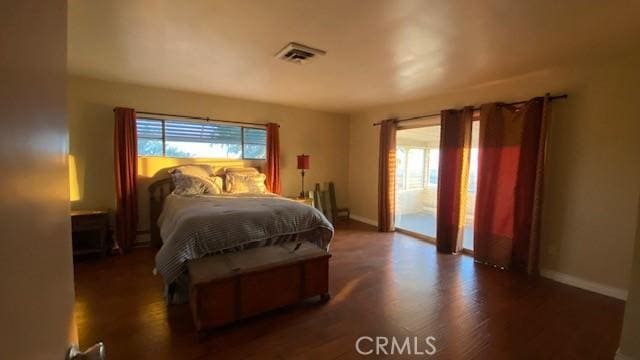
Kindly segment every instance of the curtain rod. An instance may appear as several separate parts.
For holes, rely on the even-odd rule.
[[[202,120],[207,121],[229,123],[234,124],[249,125],[265,127],[268,125],[265,123],[254,123],[246,122],[234,121],[215,119],[207,117],[203,117],[184,115],[180,115],[165,113],[161,113],[142,111],[136,111],[136,114],[163,116],[180,118],[198,120]],[[277,126],[280,127],[279,123]]]
[[[420,119],[425,118],[440,116],[440,113],[429,114],[421,115],[405,118],[395,120],[396,123],[401,122]],[[568,94],[563,94],[554,96],[550,96],[548,93],[545,95],[549,96],[549,100],[564,99],[568,98]],[[510,106],[523,104],[531,100],[522,100],[524,101],[519,101],[508,103],[502,103],[499,105],[506,106]],[[373,126],[378,126],[382,124],[382,121],[374,123],[373,122]],[[480,106],[474,106],[472,110],[480,110]]]

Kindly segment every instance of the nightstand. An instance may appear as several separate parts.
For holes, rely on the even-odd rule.
[[[288,197],[288,198],[297,202],[305,204],[309,206],[314,206],[313,199],[309,198],[290,197]]]
[[[77,210],[71,212],[73,252],[73,255],[101,254],[105,255],[109,253],[110,242],[108,241],[109,233],[109,213],[105,211]]]

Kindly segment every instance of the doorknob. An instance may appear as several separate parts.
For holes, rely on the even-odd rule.
[[[103,342],[98,342],[83,352],[79,350],[77,346],[70,347],[67,353],[66,360],[105,360],[105,347]]]

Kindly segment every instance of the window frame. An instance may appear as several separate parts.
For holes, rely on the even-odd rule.
[[[440,167],[439,164],[440,149],[439,147],[437,148],[428,148],[427,165],[425,169],[425,174],[426,184],[425,189],[432,188],[436,188],[438,187]],[[432,169],[431,159],[430,155],[432,151],[437,151],[438,159],[438,166],[436,170],[437,170],[436,182],[434,183],[431,182],[430,170]]]
[[[396,146],[396,157],[399,152],[400,149],[402,149],[404,153],[403,160],[404,158],[403,174],[401,187],[400,185],[399,187],[397,183],[396,185],[396,190],[398,191],[402,191],[406,190],[406,174],[407,166],[406,162],[407,154],[407,150],[405,146]],[[395,176],[396,180],[396,182],[398,177],[397,170]]]
[[[266,140],[267,140],[266,128],[264,129],[260,127],[240,126],[241,128],[241,141],[242,155],[241,159],[246,160],[266,160],[267,146]],[[245,129],[257,129],[266,131],[265,132],[265,157],[263,158],[257,158],[245,157],[245,144],[252,145],[261,145],[263,144],[249,143],[245,143]]]
[[[397,191],[411,191],[424,190],[428,188],[425,184],[428,174],[428,154],[431,148],[418,146],[404,145],[396,146],[396,152],[397,154],[399,149],[403,149],[405,154],[404,158],[403,175],[403,182],[400,187],[396,184]],[[418,149],[423,151],[423,178],[421,182],[422,186],[409,188],[407,184],[408,184],[408,155],[410,149]],[[396,178],[397,180],[397,173]]]
[[[179,118],[173,119],[157,118],[145,116],[143,117],[136,117],[136,143],[140,139],[161,140],[162,144],[162,155],[136,155],[140,157],[167,158],[190,159],[232,160],[255,160],[266,161],[266,150],[267,146],[266,141],[266,128],[260,125],[252,126],[235,125],[215,122],[213,121],[196,121],[188,119],[183,119]],[[220,124],[218,125],[240,128],[240,150],[241,156],[237,159],[226,157],[168,157],[166,154],[166,145],[167,141],[166,130],[166,121],[189,123]],[[245,157],[245,132],[246,128],[261,130],[265,132],[265,157],[263,158]],[[138,120],[158,121],[161,125],[161,138],[143,137],[139,137],[137,128]],[[247,143],[249,145],[261,145],[263,144]]]
[[[415,190],[425,190],[424,184],[425,172],[425,156],[428,152],[427,148],[416,146],[410,146],[406,148],[405,174],[405,186],[404,190],[412,191]],[[409,160],[409,154],[410,150],[421,150],[423,158],[422,161],[422,178],[418,186],[414,187],[409,187],[409,178],[408,174],[409,166],[408,168]]]

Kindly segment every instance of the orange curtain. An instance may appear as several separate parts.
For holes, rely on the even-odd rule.
[[[378,230],[382,232],[389,232],[395,230],[394,218],[395,216],[395,197],[396,149],[396,132],[397,128],[395,120],[386,120],[381,123],[380,129],[379,152],[378,205]]]
[[[281,192],[280,171],[279,160],[279,125],[274,123],[267,123],[267,151],[266,158],[267,162],[266,171],[267,179],[266,185],[268,190],[279,195]]]
[[[532,274],[537,272],[543,172],[545,159],[548,122],[550,109],[548,98],[535,98],[522,105],[508,106],[493,103],[481,106],[480,121],[478,181],[474,230],[474,256],[477,261]]]
[[[138,215],[137,192],[136,186],[137,168],[137,145],[136,122],[136,113],[134,109],[124,108],[115,108],[114,154],[116,189],[117,204],[116,221],[116,231],[117,243],[122,252],[129,249],[135,240],[137,227]]]
[[[436,241],[438,251],[445,253],[455,253],[462,250],[462,228],[464,224],[467,187],[469,168],[469,157],[471,141],[471,132],[473,116],[473,107],[467,107],[462,110],[445,110],[441,112],[441,127],[439,173],[437,200],[437,232]]]

